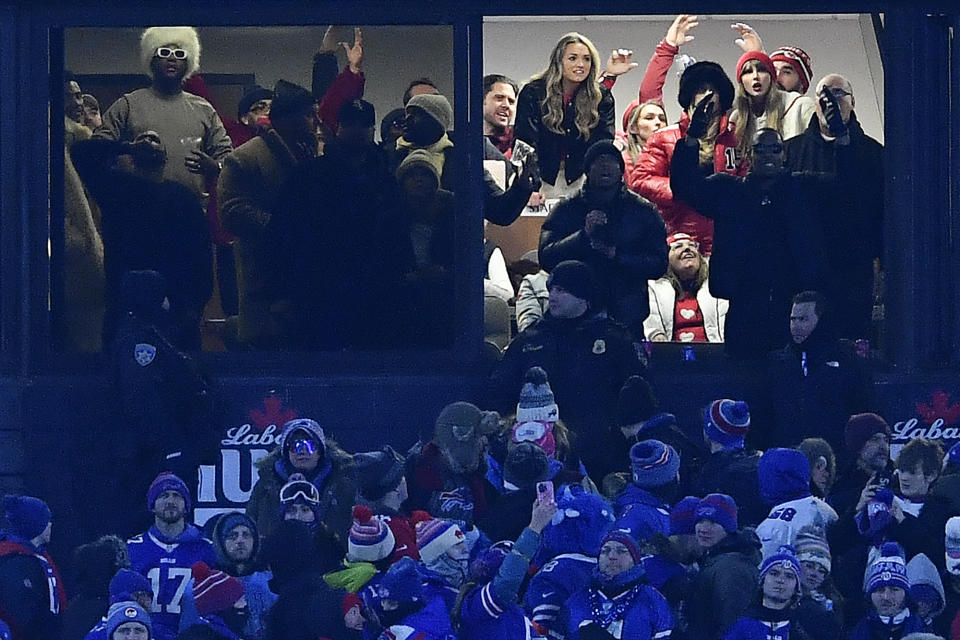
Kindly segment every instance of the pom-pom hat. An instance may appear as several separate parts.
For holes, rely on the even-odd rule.
[[[720,399],[712,402],[706,409],[704,413],[704,433],[711,440],[728,448],[743,448],[746,435],[749,431],[751,422],[749,408],[746,402],[729,399]]]
[[[776,552],[764,558],[759,567],[759,583],[761,587],[767,574],[775,567],[779,567],[792,573],[796,579],[796,594],[798,597],[801,593],[801,580],[802,572],[800,563],[793,547],[789,545],[783,545],[778,548]]]
[[[634,484],[642,488],[651,488],[666,485],[677,477],[680,465],[680,457],[672,447],[658,440],[644,440],[633,445],[630,450],[630,454],[632,473],[632,480]]]
[[[458,525],[450,521],[441,519],[431,519],[416,523],[417,544],[419,548],[422,562],[427,565],[432,564],[451,548],[457,544],[465,541],[465,535]]]
[[[812,68],[809,55],[803,50],[798,47],[792,46],[781,46],[769,55],[771,62],[784,62],[790,64],[796,71],[801,84],[800,94],[806,93],[809,88],[812,76]]]
[[[885,586],[899,587],[907,591],[910,587],[903,555],[903,549],[896,542],[888,542],[883,544],[880,550],[880,556],[870,567],[865,591],[868,596],[875,590]]]
[[[192,566],[192,574],[194,581],[193,593],[197,612],[202,616],[212,614],[230,609],[245,593],[245,585],[240,580],[221,571],[210,568],[206,563],[201,561]]]
[[[549,383],[546,371],[537,365],[528,369],[524,377],[524,383],[521,389],[516,412],[516,422],[520,423],[533,421],[548,422],[557,422],[559,418],[559,410]]]
[[[349,531],[347,559],[352,562],[376,562],[388,557],[395,546],[395,537],[387,524],[373,515],[369,507],[358,505],[353,508],[353,523]]]

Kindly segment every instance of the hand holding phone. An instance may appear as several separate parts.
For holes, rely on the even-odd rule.
[[[551,503],[555,502],[553,482],[547,481],[543,482],[538,482],[536,487],[537,493],[537,500],[538,504]]]

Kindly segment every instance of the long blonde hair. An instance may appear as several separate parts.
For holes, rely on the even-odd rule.
[[[739,77],[736,84],[735,98],[733,107],[735,123],[735,133],[737,140],[738,157],[746,159],[748,166],[752,166],[753,154],[753,142],[757,129],[757,119],[752,110],[752,99],[744,90],[742,81]],[[783,95],[776,85],[774,70],[768,70],[771,77],[770,87],[767,94],[764,106],[765,126],[776,130],[782,134],[781,126],[785,108]],[[750,60],[744,65],[744,69],[753,64],[766,68],[759,60]]]
[[[582,82],[575,95],[574,101],[576,117],[575,122],[580,137],[588,139],[591,131],[599,122],[598,106],[601,98],[600,87],[597,77],[598,67],[600,63],[599,54],[592,42],[584,36],[573,31],[564,35],[557,43],[551,53],[548,67],[531,79],[543,78],[545,82],[546,95],[541,105],[543,113],[542,122],[548,130],[561,135],[566,133],[563,126],[564,116],[564,109],[562,80],[563,76],[563,58],[566,47],[570,44],[582,44],[588,48],[591,58],[591,66],[586,79]]]
[[[630,115],[625,132],[627,143],[627,150],[633,162],[637,161],[639,155],[643,148],[638,134],[634,134],[630,130],[638,121],[642,111],[646,106],[653,105],[658,107],[666,117],[666,112],[662,101],[655,99],[651,99],[639,104]]]

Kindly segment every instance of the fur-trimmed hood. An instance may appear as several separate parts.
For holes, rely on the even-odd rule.
[[[184,79],[188,78],[198,71],[200,64],[201,47],[197,31],[194,27],[186,26],[157,26],[147,28],[140,37],[140,59],[141,65],[148,75],[152,75],[151,70],[151,61],[158,47],[174,44],[187,52],[187,69]]]

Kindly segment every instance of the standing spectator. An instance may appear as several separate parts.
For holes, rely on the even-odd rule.
[[[667,269],[667,252],[665,227],[656,210],[650,203],[626,189],[623,183],[623,161],[618,149],[610,141],[600,141],[589,148],[583,156],[583,169],[588,177],[582,191],[562,202],[551,211],[541,229],[538,254],[541,266],[549,272],[564,260],[580,260],[591,266],[596,276],[599,289],[597,301],[614,319],[627,325],[636,336],[643,333],[643,323],[650,311],[646,281],[661,277]]]
[[[56,565],[46,549],[51,539],[52,514],[45,502],[35,497],[15,495],[4,495],[3,502],[5,526],[0,532],[0,619],[8,624],[14,640],[48,640],[59,637],[61,611],[67,604],[65,587]]]
[[[813,526],[826,532],[838,519],[837,513],[824,501],[811,495],[810,486],[809,464],[803,452],[792,449],[774,448],[766,451],[760,459],[758,466],[759,489],[762,497],[772,508],[766,519],[760,523],[756,530],[762,544],[763,556],[767,557],[783,545],[795,546],[797,533],[805,526]]]
[[[263,640],[266,630],[265,623],[267,612],[278,597],[269,589],[269,581],[272,577],[271,571],[262,569],[259,554],[261,542],[256,525],[251,518],[240,512],[232,512],[221,515],[214,527],[212,540],[217,559],[216,568],[240,580],[244,585],[249,615],[243,630],[243,636],[252,640]]]
[[[184,595],[191,579],[191,567],[199,560],[211,565],[215,563],[216,557],[212,544],[202,537],[200,530],[192,524],[186,524],[185,517],[192,509],[187,487],[180,478],[170,473],[160,473],[147,491],[147,507],[154,515],[154,525],[146,532],[128,540],[127,547],[131,562],[131,569],[140,573],[150,579],[153,586],[154,597],[151,609],[151,618],[154,624],[173,634],[178,630]]]
[[[941,614],[936,630],[944,637],[956,638],[960,629],[960,516],[953,516],[946,524],[944,533],[945,545],[945,571],[942,576],[946,582],[945,586],[946,606],[945,611]]]
[[[156,131],[146,131],[125,142],[98,139],[76,142],[70,151],[73,162],[84,183],[101,208],[106,286],[106,311],[103,336],[108,343],[113,337],[125,311],[121,308],[120,289],[124,275],[131,270],[155,270],[165,278],[174,342],[183,349],[197,350],[201,347],[200,322],[204,307],[212,294],[213,264],[209,232],[200,200],[192,190],[163,176],[170,151]]]
[[[486,517],[478,523],[478,527],[493,541],[509,540],[516,539],[522,532],[526,524],[519,516],[524,508],[538,498],[537,484],[549,480],[551,473],[550,460],[542,448],[534,442],[524,441],[509,447],[507,455],[502,466],[502,474],[499,480],[499,486],[493,485],[499,493]]]
[[[416,524],[417,541],[422,563],[444,585],[457,591],[467,579],[471,550],[468,546],[467,536],[459,525],[451,521],[436,518],[421,521]]]
[[[665,223],[668,234],[683,233],[698,239],[703,256],[711,256],[713,249],[714,223],[680,198],[675,197],[671,182],[673,153],[679,141],[687,134],[696,105],[709,93],[716,95],[716,108],[703,132],[697,163],[698,170],[707,174],[725,172],[743,176],[747,167],[736,154],[736,137],[728,123],[727,114],[733,102],[734,87],[721,66],[714,62],[700,61],[686,68],[681,75],[678,100],[683,110],[679,123],[664,128],[650,136],[627,183],[630,188],[656,205]]]
[[[426,154],[430,161],[437,169],[440,186],[447,191],[455,192],[457,184],[453,142],[449,139],[448,132],[452,129],[454,116],[451,105],[445,96],[437,94],[420,94],[412,97],[405,107],[405,117],[403,125],[403,136],[397,140],[396,147],[390,155],[390,167],[395,171],[410,153],[419,150]]]
[[[699,137],[705,135],[715,107],[711,92],[698,103],[685,137],[675,147],[671,169],[671,187],[674,194],[714,221],[715,246],[711,260],[711,294],[730,300],[725,333],[725,349],[730,355],[743,358],[756,357],[779,346],[784,333],[782,320],[788,313],[791,297],[799,291],[817,286],[822,280],[825,266],[821,233],[814,220],[818,199],[828,197],[835,183],[833,177],[793,175],[785,172],[782,137],[775,129],[763,128],[750,140],[755,157],[747,177],[737,177],[722,173],[704,176],[698,167]],[[771,263],[767,256],[777,256]]]
[[[80,123],[87,127],[91,132],[102,126],[102,117],[99,103],[96,97],[90,94],[84,93],[81,97],[83,105],[83,115]]]
[[[624,111],[622,118],[623,132],[618,132],[615,144],[621,147],[624,164],[624,179],[627,185],[631,187],[630,178],[638,161],[641,152],[652,135],[664,127],[668,126],[666,113],[661,100],[648,100],[644,102],[633,100]]]
[[[415,562],[408,558],[403,558],[389,569],[378,587],[378,593],[383,611],[380,620],[384,631],[378,636],[379,640],[395,640],[401,638],[421,638],[425,640],[443,640],[454,636],[447,603],[443,597],[423,585],[420,573]]]
[[[158,637],[154,632],[153,623],[149,613],[138,604],[134,602],[127,601],[117,603],[111,606],[103,629],[103,640],[151,640]]]
[[[699,562],[700,572],[694,582],[688,601],[689,632],[688,637],[706,640],[720,638],[730,625],[744,615],[753,600],[758,576],[758,567],[761,558],[759,541],[751,530],[738,531],[736,504],[730,496],[722,494],[710,494],[702,499],[695,511],[697,540],[706,553]]]
[[[806,94],[812,79],[812,69],[810,57],[804,50],[795,46],[785,45],[777,48],[769,55],[775,69],[777,86],[785,91]]]
[[[832,562],[830,548],[822,530],[809,526],[801,529],[796,536],[796,553],[802,569],[801,583],[802,595],[799,603],[800,615],[806,619],[819,620],[818,628],[822,628],[828,637],[838,637],[843,627],[843,599],[833,583],[831,576]]]
[[[214,630],[228,638],[240,638],[240,634],[244,628],[249,616],[245,593],[244,583],[236,578],[221,571],[212,569],[206,563],[201,561],[192,566],[194,602],[199,619],[196,623]]]
[[[675,501],[679,483],[680,457],[673,448],[657,440],[644,440],[633,445],[630,450],[630,456],[632,469],[631,482],[617,497],[615,505],[616,528],[627,531],[636,542],[645,542],[658,534],[666,536],[670,534],[670,505]]]
[[[110,535],[76,548],[73,553],[71,582],[75,591],[62,615],[61,640],[82,640],[86,635],[107,613],[110,603],[110,586],[115,575],[130,564],[124,541],[116,536]],[[131,572],[138,578],[146,580],[138,574]]]
[[[628,450],[614,451],[605,447],[615,426],[615,407],[620,388],[629,376],[640,372],[640,361],[631,336],[626,328],[610,319],[596,307],[596,288],[592,269],[582,261],[564,261],[554,267],[547,284],[551,301],[547,315],[513,339],[491,377],[491,405],[506,413],[512,410],[525,373],[533,366],[540,366],[548,373],[560,412],[573,436],[573,451],[581,460],[591,478],[601,478],[625,464]]]
[[[797,616],[796,607],[801,595],[801,567],[791,546],[782,546],[774,553],[764,558],[759,571],[759,603],[752,606],[743,617],[739,618],[723,636],[724,640],[745,640],[803,638],[828,638],[816,629],[807,627]]]
[[[568,640],[620,638],[624,640],[655,640],[669,637],[673,628],[673,621],[666,599],[647,582],[638,545],[628,532],[617,529],[605,534],[597,559],[597,571],[589,587],[576,591],[567,601],[560,613],[566,623],[565,636]]]
[[[674,233],[666,238],[669,249],[667,275],[648,282],[650,315],[643,322],[645,338],[657,342],[673,341],[686,342],[723,342],[725,317],[729,306],[728,301],[713,297],[709,291],[708,266],[706,259],[701,255],[696,239],[684,233]]]
[[[812,494],[825,500],[830,495],[837,476],[837,463],[833,448],[827,441],[821,438],[806,438],[796,447],[806,455],[810,464],[811,488]]]
[[[876,638],[885,638],[891,640],[899,640],[908,634],[916,632],[926,632],[927,628],[922,619],[908,608],[909,601],[907,595],[910,587],[901,548],[896,543],[885,543],[880,550],[880,557],[870,566],[864,590],[870,604],[870,609],[867,615],[853,630],[850,640],[870,640]]]
[[[512,153],[514,140],[513,123],[516,116],[518,87],[516,82],[501,74],[490,74],[483,77],[483,135],[490,140],[496,149],[509,159]]]
[[[943,613],[946,604],[944,586],[937,570],[932,561],[925,554],[921,553],[914,556],[906,565],[906,573],[910,585],[909,592],[909,598],[913,605],[916,615],[921,618],[926,626],[931,629],[939,623],[938,616]]]
[[[241,342],[260,348],[276,346],[281,333],[281,315],[278,308],[279,274],[277,236],[283,221],[274,219],[278,213],[285,186],[299,163],[317,155],[316,133],[318,124],[314,98],[308,90],[280,79],[275,86],[270,113],[271,129],[242,145],[225,160],[223,174],[218,182],[218,199],[225,228],[236,236],[234,248],[238,265],[240,305],[239,316],[239,338]]]
[[[710,403],[704,410],[703,438],[709,450],[709,455],[698,469],[690,487],[691,492],[698,496],[713,493],[723,493],[731,496],[738,506],[740,520],[746,525],[754,525],[760,522],[770,510],[759,495],[758,466],[760,455],[756,450],[746,447],[746,439],[751,427],[751,415],[747,402],[730,399],[718,399]]]
[[[284,424],[275,449],[257,464],[258,478],[246,507],[246,513],[255,522],[262,537],[269,537],[275,528],[281,509],[281,488],[297,473],[302,474],[307,482],[313,485],[319,500],[316,506],[317,516],[340,541],[345,540],[352,520],[350,513],[356,494],[355,472],[351,457],[331,438],[327,437],[318,423],[310,418],[298,418]],[[296,498],[297,491],[292,491],[291,497]]]
[[[94,137],[129,143],[147,131],[155,131],[168,154],[168,162],[164,165],[163,178],[187,186],[199,198],[204,192],[206,178],[219,176],[223,159],[232,151],[232,144],[219,117],[211,104],[203,98],[183,91],[183,82],[198,71],[200,63],[200,44],[196,30],[186,26],[147,28],[141,36],[139,56],[142,67],[151,78],[151,86],[122,95],[103,115],[103,126],[94,132]]]
[[[580,187],[585,170],[585,151],[598,140],[613,140],[615,131],[615,109],[613,97],[609,90],[598,82],[599,54],[591,41],[579,33],[572,32],[562,36],[551,53],[547,69],[533,77],[522,89],[518,98],[515,136],[534,147],[540,163],[544,185],[542,191],[546,197],[560,197],[574,193]]]
[[[404,474],[405,468],[405,459],[388,445],[384,445],[381,450],[354,454],[353,458],[358,478],[358,504],[368,507],[381,520],[387,524],[396,542],[390,558],[393,563],[405,555],[420,561],[419,551],[416,542],[416,530],[411,516],[404,507],[409,496],[407,480]]]
[[[854,113],[855,99],[852,86],[843,76],[831,73],[817,83],[817,118],[811,120],[803,135],[791,139],[786,145],[786,166],[792,171],[836,173],[838,165],[850,167],[839,176],[844,186],[823,208],[821,223],[824,229],[831,277],[827,280],[825,292],[833,310],[838,336],[850,338],[869,337],[874,288],[875,272],[882,256],[882,232],[884,213],[884,200],[882,190],[876,186],[884,183],[883,146],[864,132]]]

